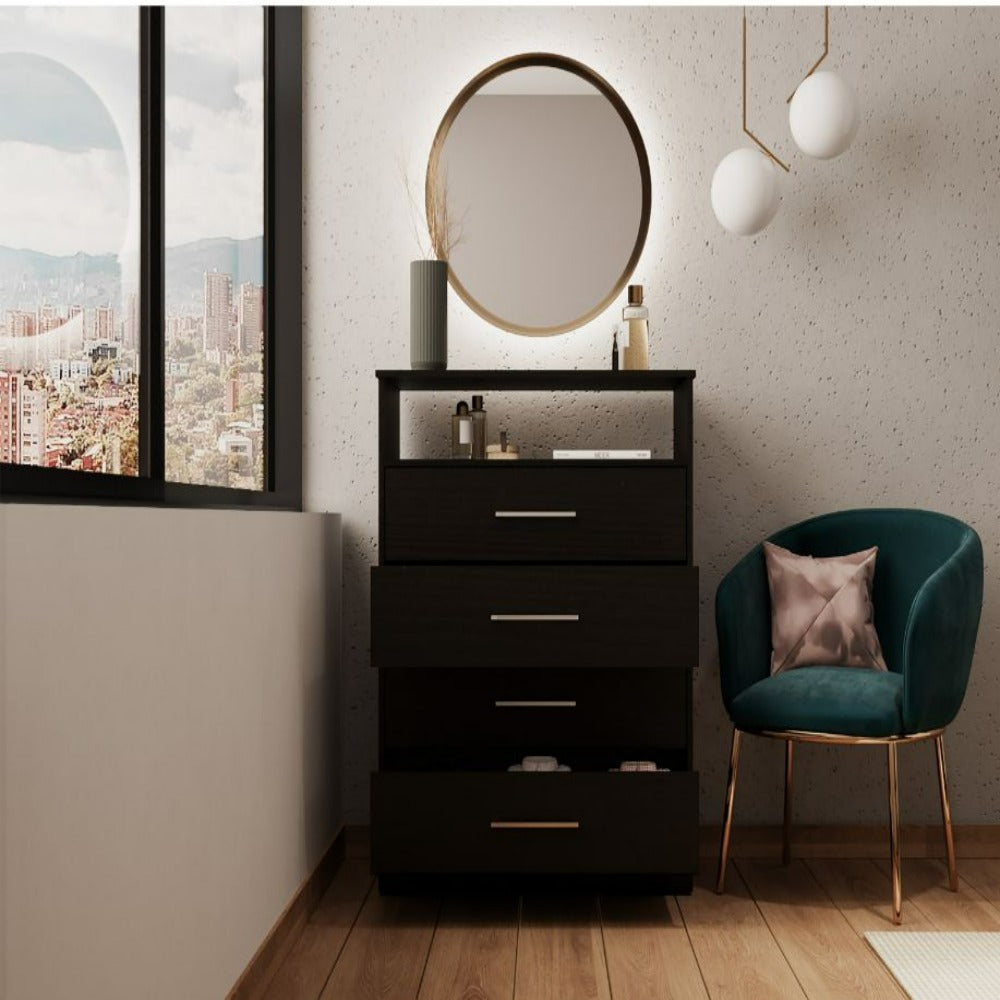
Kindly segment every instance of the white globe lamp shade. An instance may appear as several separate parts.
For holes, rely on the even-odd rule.
[[[764,229],[774,217],[779,207],[778,179],[776,169],[771,159],[758,150],[746,147],[735,150],[724,157],[715,170],[711,186],[711,199],[713,210],[720,224],[731,233],[744,236],[754,235]]]
[[[790,103],[789,114],[790,129],[795,143],[804,154],[819,159],[831,159],[843,153],[850,145],[856,133],[859,121],[859,110],[856,96],[851,86],[843,77],[832,71],[818,71],[804,80],[797,89]]]

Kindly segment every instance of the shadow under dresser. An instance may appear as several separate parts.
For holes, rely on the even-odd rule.
[[[692,768],[692,673],[698,657],[698,570],[692,563],[692,463],[693,371],[379,371],[379,565],[372,568],[372,665],[379,670],[379,767],[371,783],[372,865],[383,891],[433,891],[495,884],[552,888],[599,887],[611,891],[690,892],[698,851],[698,775]],[[400,458],[400,393],[442,391],[658,392],[672,396],[673,455],[670,459],[473,461]],[[539,773],[511,772],[509,766],[534,753],[554,756],[571,771]],[[660,770],[627,773],[612,769],[629,760],[655,761]]]

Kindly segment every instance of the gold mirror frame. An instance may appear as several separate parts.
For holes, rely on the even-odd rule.
[[[496,315],[479,303],[462,284],[449,264],[448,272],[451,285],[463,301],[482,318],[503,330],[529,336],[549,336],[567,332],[582,326],[603,312],[622,291],[632,274],[644,247],[649,227],[651,203],[651,179],[648,157],[638,126],[624,101],[605,79],[585,65],[571,58],[551,53],[527,53],[506,58],[491,65],[476,76],[460,91],[447,110],[436,132],[431,149],[425,184],[425,210],[430,218],[433,200],[432,186],[442,151],[452,125],[468,101],[487,83],[499,76],[517,69],[540,66],[560,69],[577,75],[593,86],[610,102],[621,118],[630,136],[638,160],[642,189],[642,202],[639,228],[634,246],[625,266],[610,292],[593,309],[567,323],[548,327],[528,327],[511,323]]]

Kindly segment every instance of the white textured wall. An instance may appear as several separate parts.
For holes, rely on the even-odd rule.
[[[329,845],[340,821],[338,715],[340,564],[339,518],[335,515],[124,508],[2,505],[0,514],[0,637],[0,710],[0,826],[6,876],[0,903],[6,930],[6,1000],[217,1000],[225,995],[302,881]]]
[[[744,551],[770,531],[815,513],[856,505],[920,505],[947,511],[970,521],[983,536],[987,562],[986,604],[970,692],[949,741],[955,815],[960,822],[995,821],[1000,810],[1000,675],[1000,590],[994,572],[1000,561],[1000,265],[1000,9],[833,8],[829,63],[857,87],[864,115],[854,146],[838,160],[818,163],[795,153],[787,129],[785,98],[822,50],[820,9],[751,9],[750,124],[793,162],[794,174],[782,180],[783,206],[771,227],[753,241],[730,237],[714,221],[708,197],[711,174],[723,155],[741,144],[739,96],[740,9],[590,8],[309,9],[306,13],[306,497],[309,508],[343,510],[345,538],[347,808],[352,819],[366,816],[368,772],[376,758],[376,682],[368,666],[368,571],[377,558],[376,368],[408,364],[408,262],[416,253],[398,161],[404,157],[418,183],[437,123],[459,88],[487,64],[518,51],[551,50],[582,60],[608,79],[631,107],[650,153],[654,191],[649,239],[635,277],[645,283],[651,312],[653,365],[697,369],[695,545],[702,576],[702,660],[695,679],[696,759],[702,778],[702,818],[718,820],[729,732],[720,699],[712,604],[717,580]],[[549,339],[527,340],[490,328],[453,296],[450,315],[451,367],[604,367],[612,311],[577,332]],[[798,817],[812,821],[873,822],[884,817],[885,767],[878,751],[804,749],[799,761]],[[742,820],[777,821],[780,814],[780,747],[750,741],[737,813]],[[937,815],[931,750],[919,746],[903,754],[903,807],[908,821],[933,821]],[[552,418],[573,436],[574,424],[592,413],[582,402],[566,405]]]

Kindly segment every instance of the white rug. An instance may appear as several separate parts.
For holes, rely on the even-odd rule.
[[[865,938],[912,1000],[996,1000],[1000,995],[1000,933],[986,932],[867,932]]]

